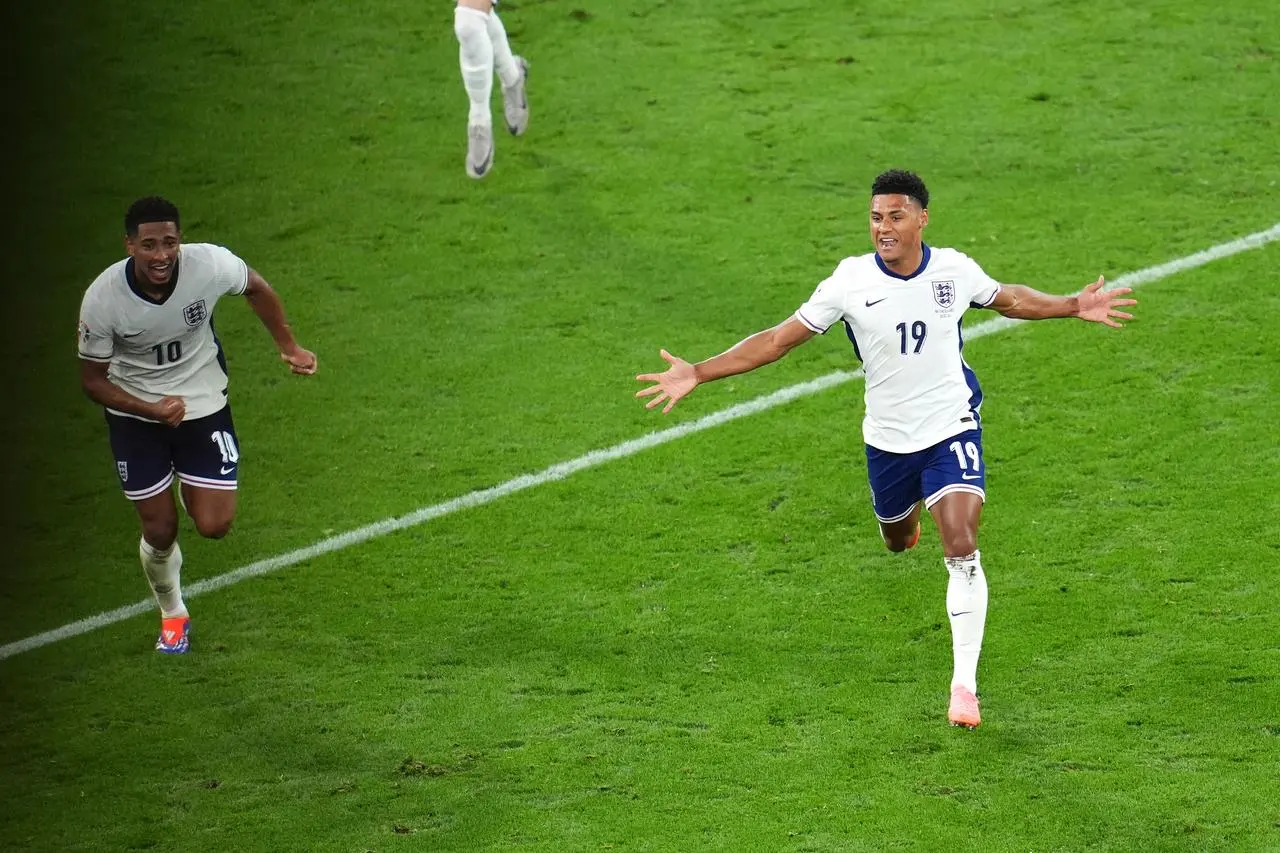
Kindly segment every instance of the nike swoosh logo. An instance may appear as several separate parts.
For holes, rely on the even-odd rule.
[[[873,301],[869,301],[869,300],[865,302],[866,307],[872,307],[877,304],[884,301],[888,298],[886,297]]]
[[[966,474],[962,474],[962,480],[972,480],[979,479],[981,475],[977,474],[972,475]]]
[[[220,467],[220,475],[225,475],[234,471],[235,469],[235,465],[228,467]]]
[[[950,616],[955,617],[971,614],[974,611],[951,612],[949,611]]]

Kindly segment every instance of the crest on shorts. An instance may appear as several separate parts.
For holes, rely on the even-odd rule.
[[[951,308],[955,301],[955,286],[952,280],[935,281],[931,282],[934,298],[936,303],[943,308]]]
[[[205,301],[201,299],[186,306],[183,310],[183,317],[188,326],[195,327],[201,324],[207,318],[208,313]]]
[[[128,477],[128,469],[126,461],[117,461],[117,469],[119,477],[122,482],[127,481]]]

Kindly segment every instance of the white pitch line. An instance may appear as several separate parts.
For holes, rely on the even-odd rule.
[[[840,385],[862,376],[862,370],[833,372],[688,422],[550,466],[539,473],[522,475],[498,485],[419,509],[406,515],[385,519],[193,584],[184,589],[184,598],[194,597],[321,556],[469,508],[481,506],[520,491],[564,479],[580,471],[635,454],[660,445]],[[1181,258],[1126,274],[1110,283],[1110,287],[1136,287],[1280,240],[1280,222],[1268,229],[1229,241]],[[104,612],[0,647],[0,661],[155,610],[154,600],[148,598],[130,605]],[[1025,322],[998,317],[964,329],[967,342]]]

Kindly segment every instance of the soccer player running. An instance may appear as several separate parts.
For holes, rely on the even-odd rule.
[[[243,295],[275,341],[281,357],[295,374],[315,374],[316,355],[296,344],[279,296],[258,273],[224,247],[202,243],[182,244],[179,210],[165,198],[147,197],[132,203],[125,216],[125,245],[129,257],[111,265],[87,288],[81,307],[78,338],[82,388],[91,399],[104,407],[109,437],[124,495],[132,501],[141,523],[140,559],[163,616],[156,650],[174,655],[189,650],[190,618],[179,586],[182,554],[177,542],[178,516],[171,486],[176,472],[184,506],[202,536],[216,539],[227,535],[235,515],[239,448],[227,395],[226,363],[213,326],[214,307],[221,295]]]
[[[468,147],[464,165],[467,175],[474,179],[484,178],[493,165],[495,145],[492,127],[490,101],[495,71],[500,79],[504,106],[504,117],[510,134],[518,136],[525,132],[529,119],[529,108],[526,93],[528,63],[521,57],[513,55],[504,26],[495,9],[496,0],[458,0],[455,10],[455,34],[459,43],[459,59],[462,78],[470,103],[468,122]]]
[[[988,603],[988,590],[978,550],[978,528],[986,491],[980,412],[982,396],[975,374],[962,357],[961,317],[968,307],[990,308],[1007,317],[1030,320],[1073,317],[1117,328],[1132,315],[1118,309],[1136,304],[1125,287],[1104,292],[1102,277],[1073,296],[1050,296],[1025,286],[999,284],[959,250],[926,246],[921,234],[928,221],[929,194],[923,181],[913,173],[893,169],[876,177],[871,188],[870,227],[874,253],[845,259],[793,316],[772,328],[755,333],[723,353],[693,365],[662,350],[669,367],[665,372],[638,375],[637,380],[653,383],[635,394],[665,413],[700,384],[751,370],[778,360],[800,344],[842,322],[865,371],[865,412],[863,431],[874,510],[885,545],[893,553],[909,549],[919,541],[921,504],[930,512],[940,532],[949,582],[945,599],[952,632],[954,666],[948,717],[952,725],[974,728],[980,723],[976,677]]]

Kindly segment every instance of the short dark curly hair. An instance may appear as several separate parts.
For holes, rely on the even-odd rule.
[[[154,222],[173,222],[178,230],[181,230],[179,210],[172,202],[158,196],[149,196],[134,201],[127,210],[124,220],[126,234],[131,237],[137,237],[140,224]]]
[[[908,196],[914,200],[923,208],[928,209],[929,193],[922,179],[914,173],[906,170],[892,169],[879,174],[874,180],[871,189],[871,195],[900,194]]]

